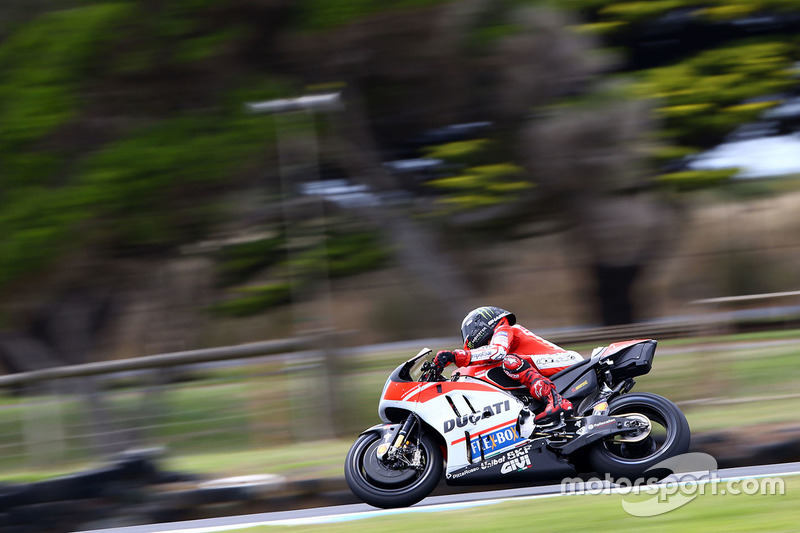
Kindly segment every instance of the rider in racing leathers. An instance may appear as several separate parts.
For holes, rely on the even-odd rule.
[[[574,406],[557,392],[554,384],[548,377],[584,359],[578,353],[564,350],[516,324],[516,318],[513,313],[496,307],[480,307],[467,314],[462,323],[461,330],[464,343],[464,349],[438,351],[433,361],[439,373],[449,364],[454,363],[460,367],[491,364],[500,361],[505,372],[509,377],[525,385],[533,397],[545,403],[544,409],[534,417],[534,423],[548,423],[562,413],[569,416]]]

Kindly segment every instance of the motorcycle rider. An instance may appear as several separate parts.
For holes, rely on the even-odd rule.
[[[460,327],[464,344],[463,349],[439,351],[433,361],[439,375],[451,362],[460,367],[492,364],[501,361],[506,375],[527,387],[532,397],[545,403],[544,409],[534,417],[534,423],[541,424],[556,420],[562,412],[567,416],[574,410],[571,402],[558,393],[554,384],[548,377],[582,360],[578,353],[565,350],[518,325],[514,314],[498,307],[484,306],[475,309],[466,315]]]

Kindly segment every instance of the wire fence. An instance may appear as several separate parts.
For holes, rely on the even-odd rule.
[[[264,445],[286,443],[297,439],[329,438],[330,424],[318,424],[311,428],[302,422],[304,413],[315,412],[329,420],[331,405],[324,383],[328,382],[326,350],[306,350],[310,345],[321,340],[294,339],[161,355],[129,360],[66,367],[0,377],[0,472],[22,468],[32,470],[68,463],[90,462],[132,448],[162,446],[177,454],[244,450]]]
[[[327,439],[374,424],[378,395],[389,371],[402,358],[410,357],[423,346],[451,346],[457,339],[431,339],[337,350],[334,334],[326,333],[317,336],[150,356],[127,360],[62,367],[40,371],[0,376],[0,472],[47,469],[59,465],[93,462],[127,449],[159,446],[176,455],[238,452],[297,442]],[[546,337],[561,345],[639,338],[694,337],[730,327],[730,321],[692,321],[644,324],[617,327],[543,332]]]

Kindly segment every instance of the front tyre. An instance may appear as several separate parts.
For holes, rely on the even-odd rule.
[[[640,439],[627,439],[616,436],[599,441],[590,448],[588,456],[592,469],[599,473],[607,473],[616,478],[636,479],[654,465],[666,459],[687,452],[690,442],[690,428],[684,415],[676,405],[667,399],[658,395],[649,393],[623,395],[611,401],[609,407],[609,415],[647,417],[650,421],[651,427],[648,435]]]
[[[429,436],[422,434],[414,446],[410,446],[404,457],[412,459],[411,463],[418,462],[417,466],[409,466],[400,461],[396,461],[390,464],[378,459],[376,450],[381,442],[381,436],[375,433],[360,435],[348,453],[345,464],[345,478],[352,492],[368,504],[383,508],[406,507],[418,502],[431,493],[441,478],[443,463],[442,453],[437,443]],[[412,444],[415,439],[408,439]]]

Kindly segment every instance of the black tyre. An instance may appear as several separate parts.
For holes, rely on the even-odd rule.
[[[430,494],[437,485],[442,475],[443,463],[442,453],[437,443],[431,438],[423,434],[418,441],[410,440],[420,452],[420,467],[416,468],[399,466],[398,464],[390,465],[377,458],[376,450],[381,441],[380,435],[372,433],[359,436],[347,455],[345,466],[345,478],[352,492],[368,504],[383,508],[406,507],[418,502]],[[409,454],[414,454],[410,449]]]
[[[666,459],[687,452],[690,442],[690,428],[684,415],[676,405],[667,399],[655,394],[646,393],[624,395],[611,401],[609,407],[609,415],[621,415],[634,414],[646,416],[650,420],[651,430],[647,436],[635,442],[623,442],[624,438],[613,437],[599,441],[590,448],[588,455],[589,463],[594,471],[603,474],[608,473],[614,478],[636,479],[652,466]],[[656,473],[653,477],[662,477],[670,472]]]

